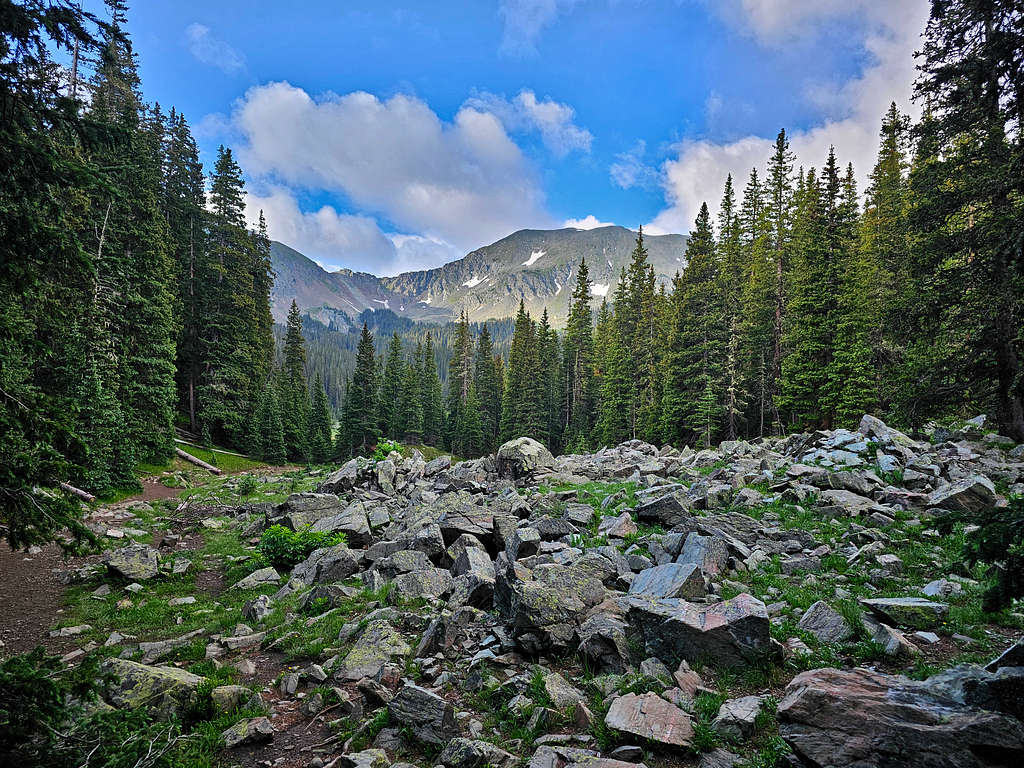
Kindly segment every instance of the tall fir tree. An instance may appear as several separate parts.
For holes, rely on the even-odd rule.
[[[565,417],[563,445],[581,448],[585,447],[593,426],[594,370],[593,318],[591,308],[591,284],[586,259],[582,258],[577,273],[577,281],[570,300],[570,306],[565,335],[563,372],[565,399],[564,411]]]
[[[300,461],[306,459],[310,451],[309,436],[311,405],[305,372],[306,358],[305,342],[302,332],[302,315],[293,299],[287,318],[282,363],[278,378],[278,401],[280,405],[286,452],[291,461]]]
[[[314,387],[309,425],[309,450],[310,460],[319,464],[327,463],[333,454],[332,432],[332,419],[326,393],[321,376],[317,374]]]
[[[407,367],[403,357],[401,339],[396,331],[392,336],[382,368],[383,372],[380,384],[379,428],[382,434],[393,440],[401,439],[403,426],[402,391],[407,379],[406,372]]]
[[[493,342],[486,322],[482,328],[477,342],[474,363],[474,377],[475,391],[479,404],[481,431],[481,452],[492,452],[497,448],[497,444],[501,414],[501,393],[502,383],[495,365]]]
[[[423,419],[422,426],[424,443],[433,446],[440,446],[446,431],[444,420],[444,408],[441,382],[438,374],[432,335],[428,331],[425,342],[423,361],[422,393],[423,403]]]

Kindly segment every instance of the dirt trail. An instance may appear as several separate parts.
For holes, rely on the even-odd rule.
[[[13,551],[5,544],[0,546],[0,640],[5,645],[0,650],[0,657],[29,651],[41,644],[53,653],[69,651],[72,639],[49,638],[49,631],[62,611],[62,598],[65,590],[53,570],[67,566],[57,545],[48,545],[35,554],[22,551]]]

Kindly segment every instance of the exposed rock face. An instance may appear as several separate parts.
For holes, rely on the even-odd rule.
[[[806,764],[820,768],[827,766],[861,768],[884,766],[914,768],[978,768],[995,765],[1019,765],[1024,759],[1024,725],[1008,716],[961,705],[951,698],[932,693],[920,683],[863,669],[846,670],[822,669],[801,673],[790,683],[778,709],[781,735]]]
[[[993,482],[983,475],[972,475],[935,491],[927,497],[927,507],[952,511],[973,512],[983,511],[994,506],[997,499]]]
[[[113,574],[129,581],[143,581],[151,579],[157,576],[159,572],[158,552],[147,545],[134,544],[122,547],[109,553],[105,560],[108,570]]]
[[[692,744],[693,730],[689,716],[682,710],[654,693],[648,693],[643,695],[629,694],[616,698],[611,705],[605,719],[605,724],[611,728],[665,744],[683,748]]]
[[[696,604],[677,599],[655,599],[632,595],[622,599],[628,609],[630,622],[638,626],[645,640],[647,652],[673,666],[685,659],[714,658],[725,664],[743,664],[770,651],[770,627],[766,607],[762,602],[748,594],[742,594],[730,600],[706,606]]]
[[[444,749],[438,758],[438,762],[446,768],[480,768],[484,766],[492,766],[496,768],[513,768],[520,762],[516,756],[484,741],[462,738],[453,738]]]
[[[356,554],[343,544],[332,547],[315,550],[306,560],[296,566],[292,572],[292,578],[308,585],[319,584],[327,584],[345,580],[358,571],[359,567],[359,562]]]
[[[542,471],[554,469],[555,463],[554,458],[548,449],[537,441],[527,437],[520,437],[505,443],[500,447],[496,455],[496,463],[498,472],[501,476],[516,479],[529,477]]]
[[[115,676],[116,680],[107,690],[105,698],[114,707],[131,709],[146,708],[157,718],[165,720],[177,715],[196,703],[199,684],[203,681],[202,677],[174,667],[154,667],[123,659],[114,658],[105,662],[105,668]]]
[[[458,734],[452,705],[436,694],[413,684],[406,684],[390,703],[388,707],[393,722],[402,723],[404,727],[408,727],[415,738],[429,744],[443,745]]]

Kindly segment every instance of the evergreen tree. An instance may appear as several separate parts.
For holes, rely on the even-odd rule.
[[[380,387],[379,428],[382,434],[393,440],[401,440],[404,422],[402,403],[402,394],[405,384],[416,386],[415,375],[407,382],[406,364],[402,356],[402,343],[396,331],[392,336],[383,368],[383,374]]]
[[[271,464],[280,465],[287,461],[287,455],[281,416],[277,395],[277,389],[268,379],[257,402],[254,412],[254,437],[251,448],[257,456]]]
[[[785,277],[789,255],[793,198],[793,188],[792,184],[794,157],[790,150],[785,130],[780,130],[775,143],[775,150],[769,161],[766,182],[765,217],[769,240],[769,251],[774,273],[773,297],[774,301],[774,313],[772,325],[772,361],[767,384],[769,392],[773,422],[780,422],[777,400],[781,384],[783,347],[785,290]]]
[[[433,446],[439,446],[446,431],[444,420],[444,411],[442,391],[442,386],[438,376],[434,349],[431,335],[428,331],[424,348],[422,385],[423,411],[423,420],[422,425],[424,443]]]
[[[463,421],[462,411],[468,396],[473,377],[473,343],[470,333],[468,315],[463,311],[457,326],[451,361],[448,368],[448,390],[446,422],[448,427],[447,443],[450,450],[461,455],[460,450],[464,448],[464,437],[458,430]]]
[[[376,367],[373,338],[364,322],[357,351],[355,372],[348,388],[345,404],[345,435],[342,455],[350,455],[354,452],[365,454],[376,444],[379,434],[376,417],[378,392]]]
[[[481,436],[480,453],[492,452],[497,448],[498,432],[501,414],[501,389],[502,383],[495,365],[493,345],[488,326],[484,324],[477,342],[474,363],[474,377],[475,393],[479,403]]]
[[[287,327],[283,350],[283,359],[279,377],[279,388],[278,399],[280,406],[287,456],[294,461],[300,461],[306,458],[310,451],[309,437],[311,404],[305,373],[306,356],[301,315],[293,299],[287,318]]]
[[[420,442],[423,438],[424,400],[424,352],[423,345],[418,343],[413,360],[404,366],[403,375],[399,395],[398,416],[397,420],[400,425],[399,430],[405,440],[412,442]]]
[[[593,425],[594,373],[594,353],[591,304],[591,283],[585,257],[578,268],[576,286],[571,297],[564,344],[565,416],[565,426],[563,444],[567,446],[585,444]]]
[[[332,421],[326,393],[321,376],[318,373],[314,388],[309,425],[309,438],[310,458],[314,463],[322,464],[329,461],[333,453],[332,440]]]
[[[742,327],[743,263],[739,221],[731,175],[728,175],[720,207],[718,248],[720,269],[718,280],[724,330],[727,342],[722,374],[724,435],[725,439],[734,440],[745,430],[746,393],[743,386],[743,373],[741,365]]]
[[[616,320],[606,301],[602,301],[595,329],[595,347],[597,351],[599,404],[593,444],[612,446],[629,439],[632,430],[630,412],[632,390],[628,358],[620,340],[621,336],[616,325]]]
[[[543,441],[546,421],[543,411],[543,387],[539,370],[539,348],[536,325],[530,317],[521,301],[516,318],[508,364],[505,374],[504,393],[502,402],[501,433],[503,442],[524,435]]]

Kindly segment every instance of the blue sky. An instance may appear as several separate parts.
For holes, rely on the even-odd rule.
[[[702,198],[716,204],[726,173],[735,173],[741,189],[752,165],[762,166],[778,128],[788,129],[801,162],[820,165],[830,143],[865,176],[873,160],[878,123],[890,99],[908,111],[913,52],[926,17],[926,0],[510,0],[451,2],[195,2],[137,2],[128,19],[147,98],[185,111],[209,167],[220,142],[234,148],[247,177],[250,215],[265,208],[272,235],[330,266],[344,266],[383,274],[436,265],[521,228],[610,222],[657,231],[688,231]]]

